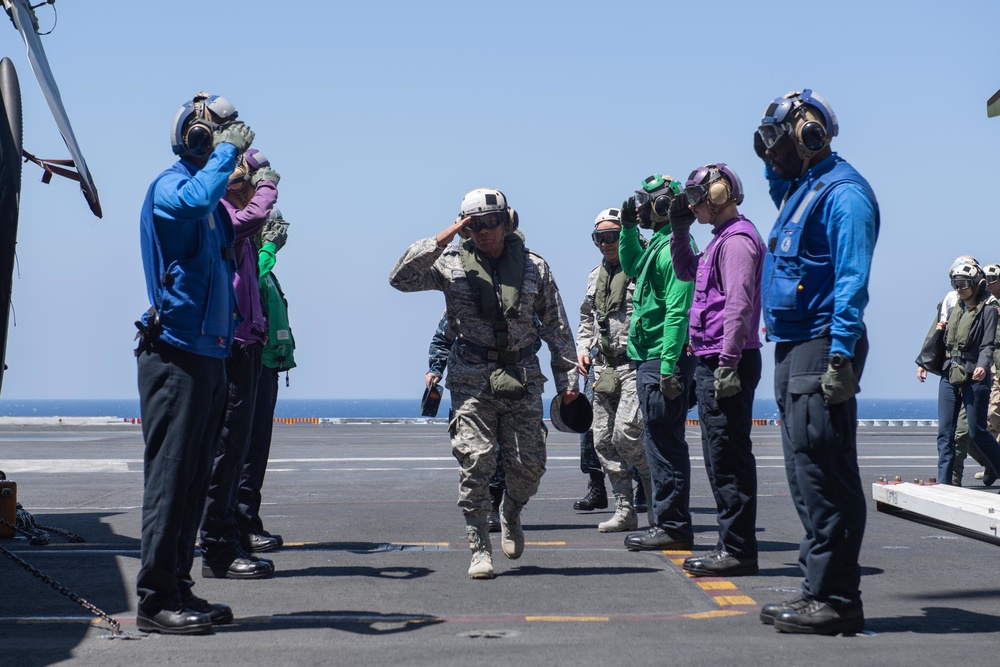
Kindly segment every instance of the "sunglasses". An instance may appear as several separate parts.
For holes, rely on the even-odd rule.
[[[620,230],[602,230],[592,232],[592,238],[595,245],[599,247],[603,244],[610,245],[619,242]]]
[[[492,213],[474,217],[470,222],[466,224],[465,229],[471,232],[479,232],[483,230],[490,230],[499,226],[503,223],[503,219],[499,213]]]

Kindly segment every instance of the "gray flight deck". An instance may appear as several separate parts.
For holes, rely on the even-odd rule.
[[[622,534],[599,534],[595,525],[611,512],[578,513],[570,507],[585,491],[587,478],[579,471],[577,437],[550,430],[548,468],[539,492],[523,511],[527,545],[521,560],[507,561],[495,539],[496,580],[472,581],[465,576],[470,558],[457,498],[457,472],[444,423],[336,423],[276,425],[262,512],[267,529],[283,534],[287,546],[271,554],[277,571],[273,579],[250,581],[202,579],[196,558],[196,594],[233,607],[237,621],[206,636],[144,635],[136,631],[134,583],[138,565],[142,485],[142,436],[135,424],[62,423],[0,424],[0,466],[18,485],[18,499],[41,524],[68,529],[87,538],[85,544],[72,544],[54,533],[48,546],[31,546],[24,540],[0,539],[0,545],[120,621],[124,637],[109,640],[110,627],[6,557],[0,558],[0,665],[339,665],[861,665],[996,664],[1000,659],[1000,581],[996,546],[877,512],[869,490],[878,477],[929,478],[936,470],[933,427],[860,427],[860,464],[870,510],[861,560],[867,632],[851,638],[784,635],[758,622],[759,605],[793,596],[800,580],[796,559],[801,528],[787,493],[777,426],[759,426],[754,432],[759,479],[760,574],[752,577],[690,579],[678,565],[687,552],[626,552]],[[715,545],[714,503],[705,478],[698,427],[688,427],[693,472],[692,497],[697,553]],[[980,468],[970,460],[965,483],[988,493],[972,475]]]

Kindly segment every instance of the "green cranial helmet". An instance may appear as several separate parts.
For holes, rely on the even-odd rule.
[[[669,175],[654,174],[643,180],[641,189],[635,191],[635,200],[636,206],[639,211],[639,224],[644,228],[650,228],[652,223],[667,222],[669,206],[673,198],[683,190],[683,184]]]

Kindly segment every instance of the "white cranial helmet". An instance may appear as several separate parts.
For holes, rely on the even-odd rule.
[[[508,206],[506,199],[501,191],[491,188],[477,188],[467,193],[462,200],[460,211],[460,217],[474,216],[497,212],[502,212],[506,213]]]
[[[610,208],[601,211],[595,219],[594,226],[596,226],[605,221],[611,221],[621,226],[621,211],[617,208]]]

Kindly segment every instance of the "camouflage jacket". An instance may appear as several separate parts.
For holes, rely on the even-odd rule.
[[[414,242],[390,272],[390,285],[403,292],[441,290],[445,296],[448,327],[457,336],[449,354],[446,386],[450,389],[474,395],[490,393],[489,374],[501,364],[487,361],[462,344],[464,340],[478,348],[493,348],[495,344],[494,322],[481,316],[478,299],[465,274],[457,244],[441,250],[433,237]],[[541,372],[537,356],[531,348],[540,339],[548,345],[557,392],[578,388],[578,376],[574,342],[566,313],[556,283],[544,258],[525,248],[525,268],[518,315],[507,320],[510,351],[526,350],[525,357],[512,365],[522,372],[526,388],[530,394],[541,395],[546,378]]]

